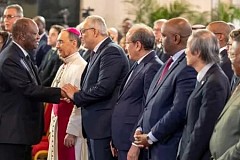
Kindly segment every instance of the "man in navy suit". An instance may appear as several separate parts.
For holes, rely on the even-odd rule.
[[[197,79],[197,84],[194,90],[189,98],[187,105],[187,122],[184,129],[182,139],[180,145],[180,160],[209,160],[210,156],[209,145],[210,138],[212,134],[214,127],[216,121],[218,117],[226,103],[230,94],[230,86],[229,81],[227,77],[222,70],[217,64],[219,60],[218,56],[219,52],[218,41],[214,34],[207,30],[197,30],[189,39],[187,45],[186,53],[187,65],[191,66],[198,72]]]
[[[187,101],[194,88],[196,80],[196,73],[193,68],[186,65],[185,50],[188,37],[191,35],[192,31],[190,24],[185,18],[173,18],[164,23],[161,29],[163,46],[165,52],[171,56],[155,76],[152,82],[147,95],[143,114],[138,124],[138,128],[136,129],[134,137],[135,139],[134,143],[140,147],[147,147],[149,150],[149,157],[152,160],[175,160],[179,141],[182,135],[182,132],[185,121]]]
[[[117,149],[117,155],[119,160],[125,160],[133,155],[131,153],[137,150],[139,151],[138,147],[132,145],[133,137],[136,125],[143,110],[143,106],[149,88],[153,78],[162,65],[162,61],[158,58],[154,50],[153,51],[155,37],[151,28],[145,25],[138,24],[131,27],[126,36],[126,49],[128,50],[129,58],[134,61],[136,61],[134,65],[128,74],[123,81],[121,85],[119,94],[118,99],[113,111],[112,120],[112,139],[114,147]]]
[[[85,132],[87,137],[90,156],[90,160],[109,160],[113,159],[110,148],[111,132],[111,119],[113,108],[116,102],[120,85],[123,79],[129,71],[129,67],[127,58],[122,48],[112,41],[108,36],[107,31],[107,27],[103,18],[99,16],[89,16],[84,20],[81,31],[82,35],[82,42],[84,47],[92,51],[90,60],[83,80],[81,86],[81,90],[79,91],[74,87],[70,85],[65,85],[63,88],[68,95],[78,107],[82,107],[82,114],[83,132]]]

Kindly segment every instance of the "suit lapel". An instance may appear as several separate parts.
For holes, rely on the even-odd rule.
[[[131,72],[129,72],[128,76],[127,76],[125,81],[124,82],[121,87],[122,87],[121,90],[121,94],[120,92],[119,99],[121,97],[128,88],[130,85],[131,84],[132,84],[134,80],[144,67],[144,64],[142,63],[138,65],[133,72],[131,76],[126,85],[125,84],[127,80],[130,75]]]
[[[161,67],[161,73],[160,71],[157,77],[155,75],[154,81],[152,83],[154,83],[154,85],[153,87],[151,83],[152,89],[151,87],[152,91],[147,93],[151,93],[153,94],[149,94],[151,95],[147,97],[146,104],[147,104],[150,99],[157,93],[159,89],[165,81],[174,70],[185,57],[185,56],[184,52],[173,64],[165,76],[161,81],[159,84],[157,84],[160,76],[164,67],[165,67],[166,63]]]
[[[38,76],[37,75],[37,71],[35,67],[36,66],[32,66],[33,70],[33,72],[29,65],[32,65],[27,62],[28,61],[25,56],[21,49],[14,43],[10,44],[12,45],[18,54],[20,58],[20,62],[22,66],[26,69],[31,78],[34,82],[36,84],[40,84],[40,80]]]
[[[110,43],[112,42],[113,43],[111,39],[108,37],[109,38],[105,39],[99,47],[97,51],[92,58],[92,60],[87,64],[91,66],[87,66],[86,76],[85,74],[84,79],[84,80],[82,84],[83,85],[85,84],[86,80],[88,77],[89,73],[91,69],[94,65],[96,62],[96,61],[99,57],[102,51],[105,47],[106,46]]]
[[[199,83],[200,83],[193,91],[189,98],[190,101],[197,93],[199,93],[199,92],[207,82],[210,75],[216,70],[217,70],[218,66],[215,64],[213,64],[202,79]],[[188,115],[189,105],[188,103],[186,112]]]
[[[156,54],[153,50],[152,52],[151,52],[145,57],[143,59],[137,67],[136,67],[134,72],[131,76],[127,84],[126,83],[126,87],[125,84],[129,76],[132,71],[132,68],[129,72],[125,78],[122,84],[120,89],[119,98],[120,98],[127,89],[132,82],[133,84],[134,79],[137,77],[140,72],[145,72],[144,69],[146,68],[144,68],[146,64],[154,58],[155,58]],[[124,87],[125,85],[125,89]]]
[[[240,98],[240,85],[238,85],[236,89],[233,93],[229,100],[228,101],[220,115],[219,114],[218,120],[219,120],[231,105],[236,99]]]

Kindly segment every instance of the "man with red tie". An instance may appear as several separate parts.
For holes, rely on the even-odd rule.
[[[173,18],[164,23],[161,29],[163,46],[165,53],[172,57],[167,61],[155,76],[150,86],[147,96],[142,117],[138,123],[138,127],[135,132],[134,138],[135,138],[134,144],[139,147],[145,147],[149,149],[149,157],[152,160],[174,160],[176,157],[179,141],[182,135],[182,132],[185,121],[187,100],[195,86],[196,78],[196,73],[193,68],[186,65],[185,50],[187,41],[192,32],[191,26],[185,18]]]

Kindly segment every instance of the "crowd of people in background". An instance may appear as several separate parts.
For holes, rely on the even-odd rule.
[[[240,154],[240,65],[240,29],[235,29],[234,24],[221,21],[215,21],[208,24],[191,25],[187,19],[180,17],[169,19],[160,19],[155,21],[152,28],[144,24],[135,24],[132,20],[127,18],[122,21],[122,31],[112,27],[108,28],[103,17],[96,15],[88,16],[77,26],[65,26],[54,23],[47,32],[45,17],[37,16],[31,19],[24,16],[22,7],[16,3],[6,7],[3,14],[3,25],[0,32],[0,151],[2,160],[31,160],[38,151],[40,144],[46,144],[47,160],[192,160],[240,160]]]

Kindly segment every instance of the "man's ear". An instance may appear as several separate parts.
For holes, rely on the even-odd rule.
[[[26,37],[26,35],[22,33],[19,34],[19,39],[23,41],[25,41]]]
[[[174,37],[174,41],[177,45],[178,44],[181,42],[181,36],[179,34],[175,34]]]

